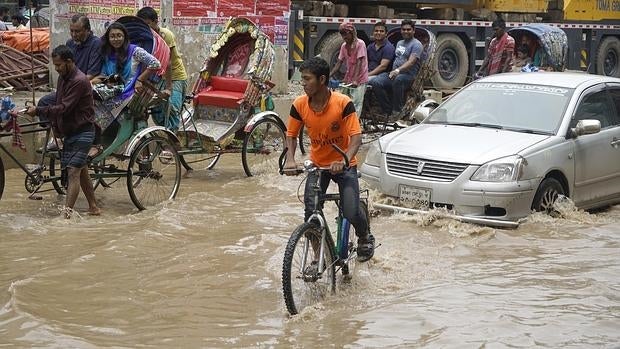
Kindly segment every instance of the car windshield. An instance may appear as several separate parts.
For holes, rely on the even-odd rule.
[[[525,84],[488,82],[481,81],[474,83],[460,91],[431,113],[424,123],[445,124],[450,124],[475,127],[488,127],[523,132],[546,134],[555,134],[560,124],[567,105],[574,90],[560,87]]]

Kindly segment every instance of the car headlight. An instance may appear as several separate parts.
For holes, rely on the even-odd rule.
[[[379,167],[382,159],[381,149],[379,143],[379,141],[375,141],[373,142],[372,142],[368,151],[365,159],[365,163],[370,166]]]
[[[516,181],[520,179],[523,172],[523,167],[525,160],[520,156],[515,155],[494,160],[483,165],[475,172],[471,178],[472,181],[495,182],[505,182]]]

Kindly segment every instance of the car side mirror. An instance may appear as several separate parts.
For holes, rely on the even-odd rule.
[[[426,99],[428,100],[425,100],[417,106],[413,113],[413,120],[414,118],[417,123],[420,123],[430,115],[430,114],[439,104],[435,101],[431,99]]]
[[[570,130],[573,137],[576,137],[584,135],[594,134],[600,132],[601,128],[601,124],[599,120],[589,119],[580,120],[575,127]]]

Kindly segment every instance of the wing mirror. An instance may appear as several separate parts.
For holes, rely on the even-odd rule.
[[[580,120],[574,128],[571,128],[571,133],[573,137],[576,137],[584,135],[594,134],[600,132],[601,128],[601,124],[599,120],[589,119]]]
[[[439,103],[432,99],[426,99],[421,103],[417,106],[413,113],[413,119],[417,122],[415,123],[420,123],[429,116],[432,111],[436,108],[438,107]]]

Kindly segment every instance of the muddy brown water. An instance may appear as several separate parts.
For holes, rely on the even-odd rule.
[[[351,284],[340,284],[337,294],[294,317],[288,317],[281,293],[281,266],[284,248],[291,230],[302,220],[302,206],[295,196],[302,177],[265,176],[246,179],[238,156],[226,154],[212,171],[200,171],[182,182],[177,200],[140,212],[133,207],[123,181],[95,192],[105,213],[101,217],[77,216],[67,221],[58,214],[64,199],[48,191],[41,201],[28,200],[23,185],[24,175],[15,168],[7,172],[7,187],[0,203],[0,347],[36,348],[214,348],[231,347],[256,348],[373,347],[398,348],[501,348],[510,347],[571,348],[616,348],[620,339],[620,206],[591,215],[566,206],[557,219],[535,213],[514,230],[501,230],[460,223],[453,220],[382,214],[372,219],[372,228],[380,244],[373,261],[357,267]],[[87,206],[82,196],[76,208],[84,213]],[[383,199],[372,192],[371,201]]]

